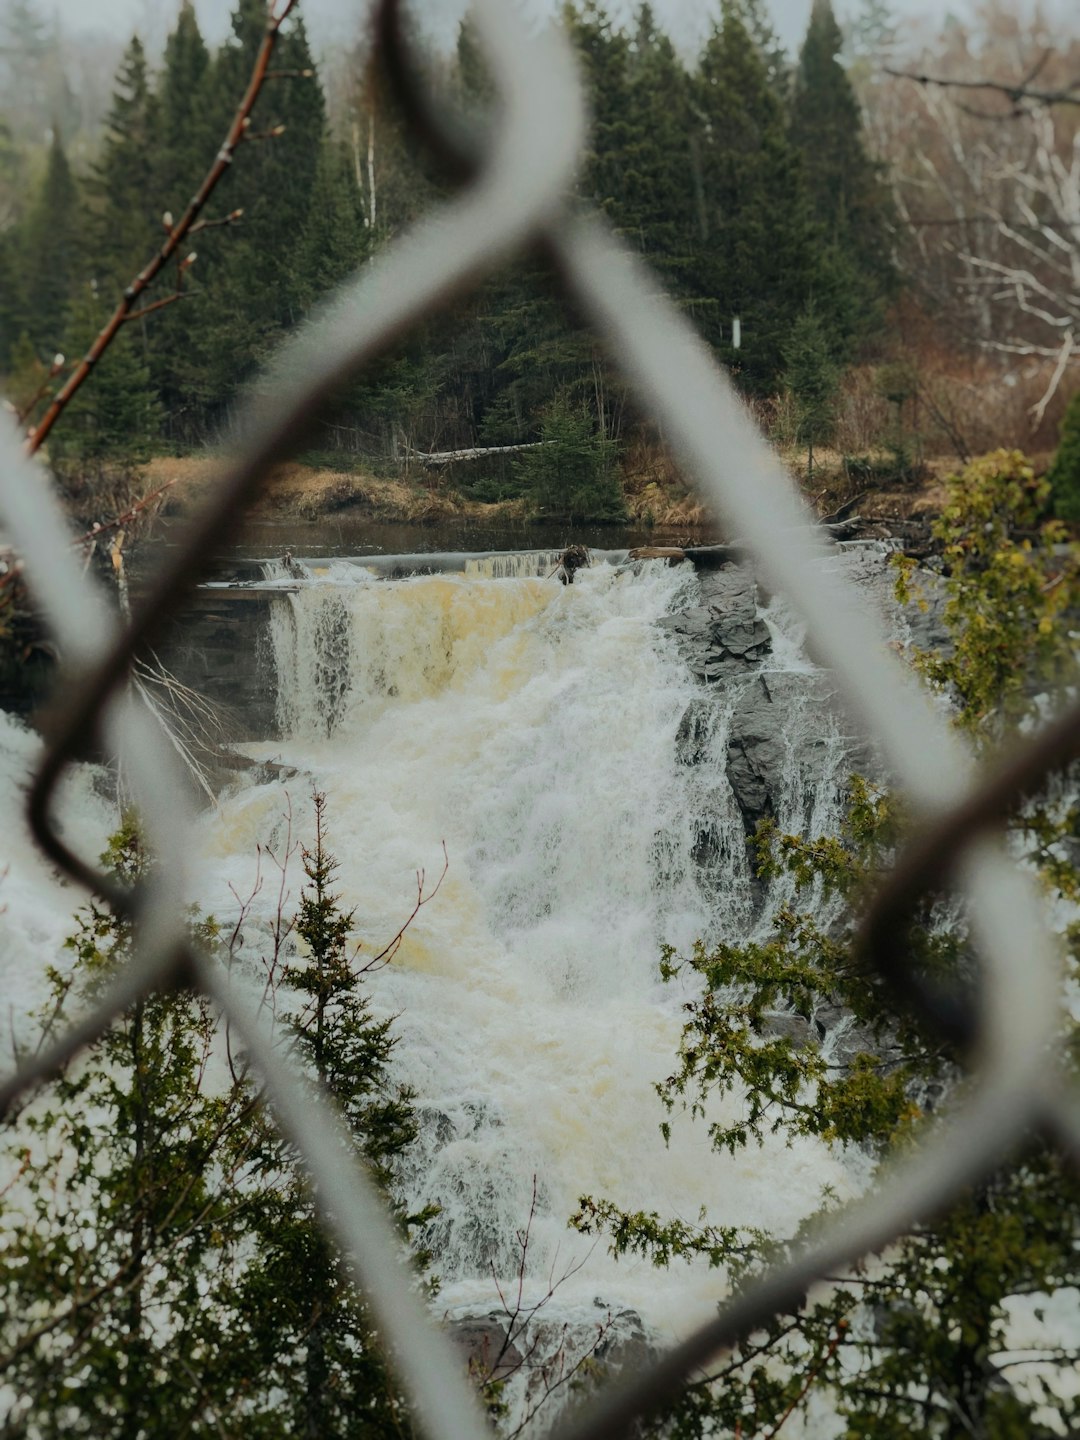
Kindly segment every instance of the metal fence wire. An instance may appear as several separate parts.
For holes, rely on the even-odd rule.
[[[862,938],[864,954],[930,1026],[964,1044],[971,1076],[954,1110],[915,1153],[797,1254],[650,1366],[613,1382],[584,1409],[555,1425],[556,1440],[618,1435],[677,1395],[692,1371],[802,1298],[811,1282],[883,1246],[989,1172],[1035,1131],[1047,1134],[1080,1163],[1080,1097],[1067,1087],[1060,1053],[1059,970],[1034,884],[1006,855],[999,831],[1004,811],[1078,751],[1080,706],[1075,706],[993,771],[979,771],[841,579],[818,564],[826,550],[791,481],[741,405],[726,374],[650,273],[594,218],[580,215],[568,199],[585,132],[585,105],[568,46],[556,32],[532,35],[516,7],[499,0],[476,0],[476,27],[501,99],[499,123],[478,143],[438,110],[412,73],[393,0],[380,11],[379,44],[411,118],[465,179],[459,194],[341,288],[309,325],[285,343],[233,426],[209,503],[124,629],[78,564],[48,474],[28,459],[10,417],[0,417],[0,510],[67,662],[47,729],[47,751],[28,800],[32,829],[44,853],[66,873],[134,917],[136,954],[89,1016],[0,1085],[0,1114],[102,1032],[137,997],[172,987],[196,987],[211,998],[261,1069],[276,1116],[315,1181],[318,1201],[385,1336],[391,1358],[429,1440],[480,1440],[488,1428],[456,1352],[417,1296],[388,1215],[329,1104],[317,1105],[273,1042],[252,993],[190,944],[184,907],[193,815],[175,752],[126,684],[133,661],[184,603],[269,468],[300,443],[330,394],[420,321],[528,247],[547,252],[567,294],[627,377],[644,412],[657,421],[702,498],[746,541],[762,579],[800,612],[814,657],[833,672],[851,715],[879,747],[921,825],[872,905]],[[163,863],[128,896],[63,841],[50,815],[58,780],[92,737],[121,760],[151,845]],[[980,964],[978,984],[965,1001],[930,991],[913,971],[905,945],[905,919],[924,888],[947,880],[963,895]]]

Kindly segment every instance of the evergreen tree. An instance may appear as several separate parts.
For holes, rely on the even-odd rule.
[[[697,185],[691,139],[693,132],[689,79],[668,36],[658,27],[650,4],[643,4],[638,12],[628,65],[629,85],[624,170],[620,200],[625,238],[639,249],[660,272],[666,284],[679,296],[685,291],[698,227]]]
[[[777,34],[767,7],[765,0],[722,0],[724,10],[739,20],[753,41],[763,65],[770,86],[779,98],[786,101],[791,79],[791,66],[786,52]]]
[[[42,1437],[180,1435],[205,1422],[209,1403],[202,1386],[228,1344],[222,1311],[207,1298],[223,1268],[236,1261],[242,1211],[230,1189],[239,1172],[221,1163],[222,1143],[243,1118],[250,1104],[244,1096],[213,1097],[203,1083],[216,1025],[210,1006],[181,993],[141,999],[7,1131],[3,1148],[20,1177],[0,1195],[0,1363],[5,1381],[0,1413],[6,1433]],[[91,1003],[132,950],[129,923],[92,904],[78,916],[70,975],[51,968],[46,1037],[77,1001]],[[137,833],[126,824],[103,859],[120,882],[129,884],[146,869]]]
[[[63,348],[66,317],[81,265],[79,245],[79,195],[59,134],[53,132],[43,184],[20,230],[18,244],[19,253],[15,267],[20,286],[16,297],[17,328],[28,332],[41,358],[50,357]]]
[[[1080,522],[1080,389],[1071,398],[1062,422],[1058,447],[1047,474],[1054,513],[1061,519],[1073,523]]]
[[[544,413],[540,430],[542,445],[521,455],[517,467],[522,490],[527,494],[536,513],[546,518],[576,521],[590,520],[612,522],[625,519],[625,506],[613,464],[613,445],[597,432],[592,418],[584,406],[574,403],[564,392],[553,400]]]
[[[144,265],[159,241],[161,232],[157,172],[158,163],[156,105],[151,89],[147,60],[141,41],[135,35],[126,50],[118,72],[101,151],[88,183],[90,250],[90,271],[104,293],[119,292]]]
[[[1045,1349],[1009,1354],[1011,1309],[1067,1293],[1080,1282],[1080,1205],[1066,1162],[1032,1133],[1021,1157],[961,1192],[945,1217],[921,1223],[734,1347],[716,1375],[690,1385],[658,1432],[689,1437],[773,1433],[815,1392],[824,1392],[851,1440],[1051,1438],[1080,1423],[1071,1334],[1052,1336]],[[961,1055],[896,1007],[878,971],[856,955],[861,908],[896,851],[905,820],[895,798],[855,776],[841,834],[807,839],[764,824],[756,836],[757,872],[793,887],[764,934],[749,942],[696,947],[684,962],[666,949],[660,973],[693,981],[674,1073],[657,1087],[668,1113],[704,1117],[714,1149],[733,1154],[770,1136],[817,1136],[830,1145],[855,1144],[874,1164],[907,1155],[920,1132],[932,1130],[962,1078]],[[1040,707],[1031,699],[1075,657],[1069,616],[1080,599],[1080,548],[1061,549],[1059,526],[1037,524],[1049,490],[1017,453],[998,452],[953,478],[935,536],[950,559],[945,620],[955,648],[917,657],[919,669],[956,704],[956,719],[985,747],[1025,724]],[[739,1292],[810,1239],[822,1215],[812,1216],[790,1237],[633,1211],[587,1197],[574,1221],[583,1231],[608,1233],[614,1252],[645,1256],[664,1266],[677,1257],[702,1256]],[[1038,868],[1052,902],[1070,911],[1080,896],[1080,877],[1060,846],[1075,824],[1072,808],[1044,795],[1030,796],[1010,822],[1012,853]],[[915,906],[905,944],[910,963],[937,984],[970,998],[976,965],[968,932],[933,893]],[[1067,995],[1076,984],[1080,937],[1069,931]],[[1076,1022],[1065,1019],[1070,1079],[1077,1069]],[[912,560],[901,571],[900,598],[917,598]],[[836,1203],[822,1196],[822,1214]]]
[[[377,1334],[316,1214],[310,1187],[264,1111],[243,1060],[233,1052],[228,1068],[214,1064],[222,1039],[212,1007],[185,991],[141,999],[6,1129],[0,1150],[18,1180],[0,1191],[0,1428],[12,1435],[138,1438],[243,1433],[274,1440],[309,1434],[336,1440],[409,1435],[409,1416],[377,1348]],[[373,1018],[349,940],[352,924],[330,889],[337,865],[325,847],[323,796],[318,796],[315,846],[303,856],[307,878],[295,931],[308,953],[287,967],[295,1008],[281,1024],[314,1089],[331,1093],[380,1184],[390,1186],[395,1163],[416,1133],[411,1098],[389,1075],[393,1021]],[[43,1040],[67,1020],[75,1003],[92,1003],[133,950],[130,923],[92,904],[79,916],[71,973],[52,970]],[[146,861],[135,828],[125,823],[102,860],[125,886],[146,874]],[[195,927],[195,943],[218,946],[218,928],[210,920]],[[403,1239],[432,1215],[406,1215],[397,1207]]]
[[[846,319],[851,328],[850,340],[869,337],[882,322],[884,302],[895,290],[896,277],[892,259],[892,207],[879,168],[866,152],[859,104],[839,58],[844,41],[828,0],[815,0],[794,83],[789,132],[803,159],[807,189],[813,209],[832,252],[827,261],[836,294],[847,293]]]
[[[769,83],[754,43],[741,21],[729,11],[707,41],[696,78],[694,102],[703,127],[700,137],[703,235],[694,276],[695,301],[693,311],[699,327],[748,389],[767,392],[774,388],[783,364],[783,348],[790,329],[813,289],[817,259],[816,236],[806,200],[799,157],[786,138],[783,110]],[[741,345],[734,347],[734,319],[740,320]]]
[[[629,86],[630,42],[598,0],[582,0],[581,5],[567,4],[563,12],[563,25],[577,53],[591,110],[590,139],[582,161],[579,183],[580,192],[598,209],[608,215],[616,229],[623,229],[627,218],[623,203],[632,107]]]
[[[318,1215],[310,1185],[297,1174],[291,1148],[267,1133],[261,1159],[270,1188],[255,1220],[255,1253],[234,1297],[243,1322],[241,1373],[247,1378],[245,1407],[259,1435],[286,1437],[300,1434],[346,1440],[409,1432],[405,1403],[387,1373],[370,1317]],[[307,952],[286,970],[285,980],[303,999],[289,1025],[296,1053],[314,1089],[333,1098],[380,1185],[390,1187],[394,1163],[417,1133],[410,1091],[392,1083],[388,1065],[396,1042],[392,1020],[373,1017],[351,939],[354,913],[343,911],[332,884],[339,865],[325,846],[325,796],[315,794],[315,846],[302,852],[307,884],[302,894],[295,932]],[[431,1218],[429,1214],[408,1216],[398,1207],[397,1216],[404,1233]]]
[[[165,47],[164,64],[156,94],[154,178],[154,204],[161,224],[165,212],[179,218],[208,170],[224,133],[214,134],[208,110],[207,86],[210,61],[190,0],[185,0]],[[207,234],[197,241],[198,267],[184,281],[185,300],[166,307],[149,319],[146,330],[152,383],[161,403],[164,431],[170,440],[183,442],[199,431],[199,421],[191,397],[200,391],[198,334],[207,321],[208,304],[200,278],[213,264],[214,254],[235,241],[235,233],[223,236]],[[229,207],[229,177],[223,184],[224,207]],[[167,272],[160,283],[166,288],[172,280]]]
[[[311,286],[302,271],[297,242],[307,222],[325,129],[324,101],[302,22],[297,20],[280,34],[274,62],[275,70],[298,72],[294,78],[270,81],[261,94],[252,113],[251,139],[240,148],[229,177],[228,208],[243,210],[243,222],[205,265],[200,253],[200,288],[204,295],[192,371],[200,390],[194,398],[208,420],[220,415],[284,333],[301,321]],[[208,116],[215,132],[223,135],[247,82],[266,27],[266,11],[262,0],[241,0],[232,18],[233,37],[215,57],[207,82]]]
[[[67,466],[99,466],[108,461],[129,465],[148,459],[159,437],[162,415],[145,355],[144,336],[137,325],[124,325],[96,366],[93,381],[82,388],[72,400],[63,427],[58,427],[50,441],[50,454]],[[103,303],[95,286],[86,283],[72,302],[67,338],[68,354],[85,354],[106,321],[112,307]]]
[[[836,422],[835,405],[840,376],[825,329],[814,307],[811,303],[797,318],[784,350],[786,366],[783,378],[785,386],[793,397],[796,415],[796,438],[808,447],[807,479],[813,481],[814,445],[822,445],[832,437]]]
[[[155,187],[161,203],[178,217],[208,169],[222,135],[213,133],[207,111],[206,83],[211,58],[202,36],[191,0],[183,0],[175,27],[166,41],[163,66],[157,90],[155,119],[158,152],[155,161]]]

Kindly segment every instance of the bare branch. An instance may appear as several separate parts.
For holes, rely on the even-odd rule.
[[[53,399],[41,421],[27,438],[26,449],[30,455],[39,450],[56,422],[128,319],[137,301],[172,259],[198,220],[207,202],[231,164],[237,148],[249,130],[251,113],[264,85],[281,26],[293,7],[295,0],[284,0],[280,7],[269,11],[266,28],[245,93],[213,164],[180,220],[175,226],[170,226],[171,216],[162,217],[168,233],[163,246],[128,286],[111,316],[65,385]]]
[[[1006,97],[1014,107],[1012,115],[1023,113],[1021,107],[1024,102],[1042,106],[1062,104],[1080,105],[1080,78],[1063,88],[1047,90],[1033,88],[1025,80],[1014,84],[985,79],[973,80],[933,76],[901,70],[885,66],[883,72],[895,78],[906,79],[924,87],[998,93]],[[999,113],[966,109],[966,113],[974,114],[977,118],[998,119],[1005,118]],[[1043,68],[1047,57],[1043,56],[1032,74],[1036,74]]]

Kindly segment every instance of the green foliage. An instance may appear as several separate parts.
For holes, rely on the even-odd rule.
[[[1054,512],[1059,519],[1074,524],[1080,522],[1080,389],[1071,398],[1062,422],[1058,447],[1046,476]]]
[[[922,675],[956,701],[960,723],[979,739],[996,741],[1026,713],[1031,684],[1036,675],[1057,685],[1074,669],[1073,647],[1064,618],[1080,598],[1080,560],[1075,546],[1060,549],[1065,534],[1059,522],[1042,522],[1050,494],[1049,479],[1039,479],[1020,452],[999,451],[975,461],[948,482],[948,501],[932,533],[943,546],[947,599],[943,617],[953,639],[952,654],[929,652],[915,657]],[[926,605],[910,562],[899,562],[899,596]]]
[[[831,251],[831,266],[846,278],[852,340],[870,338],[881,324],[884,304],[897,285],[890,236],[893,217],[888,192],[879,169],[866,152],[859,104],[839,58],[844,41],[828,0],[815,0],[795,76],[790,115],[790,135],[802,156],[809,196]]]
[[[1021,1159],[961,1194],[945,1216],[912,1229],[749,1337],[682,1397],[658,1428],[680,1437],[772,1433],[816,1391],[825,1393],[849,1437],[1048,1437],[1080,1424],[1080,1407],[1070,1385],[1072,1338],[1053,1333],[1038,1351],[1010,1355],[1010,1316],[1025,1305],[1037,1312],[1048,1294],[1080,1284],[1080,1215],[1074,1183],[1058,1156],[1032,1134]],[[905,822],[889,795],[855,778],[840,835],[811,839],[759,827],[756,864],[762,878],[783,881],[785,896],[763,938],[708,949],[699,943],[685,960],[665,950],[660,973],[687,995],[676,1067],[656,1088],[665,1110],[664,1134],[681,1113],[705,1125],[713,1149],[732,1153],[772,1137],[818,1136],[827,1143],[855,1146],[876,1163],[903,1152],[934,1123],[962,1075],[957,1056],[897,1010],[877,973],[861,964],[853,947],[867,893],[892,855]],[[952,696],[959,725],[996,736],[1031,708],[1033,684],[1056,676],[1071,645],[1067,618],[1080,599],[1080,546],[1063,551],[1059,526],[1037,528],[1047,494],[1021,456],[1002,452],[974,464],[953,482],[937,531],[948,567],[945,618],[955,646],[951,654],[918,656],[919,667]],[[622,1208],[615,1199],[584,1197],[572,1223],[585,1232],[607,1235],[613,1253],[642,1256],[661,1266],[698,1257],[721,1272],[735,1295],[798,1247],[836,1202],[824,1192],[819,1210],[790,1238],[716,1224],[704,1212],[697,1223]],[[1065,851],[1080,829],[1076,805],[1051,793],[1029,799],[1011,822],[1014,848],[1040,869],[1050,897],[1076,903],[1079,882]],[[943,983],[964,987],[975,964],[966,934],[941,898],[930,895],[913,916],[907,942],[911,965]],[[1080,938],[1069,931],[1069,985],[1077,983]],[[907,563],[898,582],[903,597],[921,595]]]
[[[53,354],[62,350],[67,315],[79,270],[78,228],[79,222],[79,194],[61,139],[54,133],[42,186],[19,231],[16,273],[22,291],[18,304],[18,328],[29,333],[40,358],[51,359]]]
[[[617,477],[612,467],[613,445],[595,430],[592,419],[584,407],[577,407],[564,396],[559,396],[545,412],[541,424],[541,445],[520,456],[516,467],[523,492],[527,494],[536,513],[546,517],[571,520],[617,521],[625,518],[625,507]]]
[[[794,401],[797,439],[808,446],[808,478],[812,479],[814,446],[825,444],[833,435],[836,423],[836,400],[841,374],[834,358],[828,335],[814,307],[811,303],[797,318],[784,350],[786,365],[783,380]]]
[[[315,1195],[260,1102],[259,1088],[206,1002],[185,992],[151,995],[138,1003],[9,1126],[1,1147],[14,1179],[0,1195],[0,1364],[6,1382],[0,1417],[6,1433],[25,1435],[208,1436],[236,1430],[270,1440],[303,1434],[342,1438],[409,1435],[408,1413],[385,1367],[370,1318],[315,1214]],[[373,1018],[349,938],[354,924],[330,889],[336,864],[325,845],[323,797],[317,796],[315,845],[304,853],[305,884],[295,925],[301,948],[282,974],[274,956],[267,1002],[277,1007],[283,1043],[291,1044],[313,1088],[330,1092],[381,1184],[390,1187],[394,1163],[416,1133],[410,1095],[391,1080],[392,1021]],[[51,970],[43,1039],[98,993],[132,950],[129,922],[92,904],[78,916],[71,971]],[[127,887],[148,870],[137,830],[127,821],[101,858]],[[192,927],[197,944],[223,949],[218,927],[210,919]],[[402,1238],[428,1218],[399,1210]]]

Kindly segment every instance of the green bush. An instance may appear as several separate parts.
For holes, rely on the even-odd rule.
[[[543,517],[579,521],[617,522],[626,519],[625,503],[614,464],[614,444],[596,431],[593,419],[586,407],[559,394],[545,410],[541,425],[541,445],[522,454],[515,468],[523,492],[528,495],[534,512]]]
[[[1058,447],[1047,475],[1050,486],[1053,509],[1057,518],[1073,523],[1080,522],[1080,389],[1073,394],[1062,422]]]

